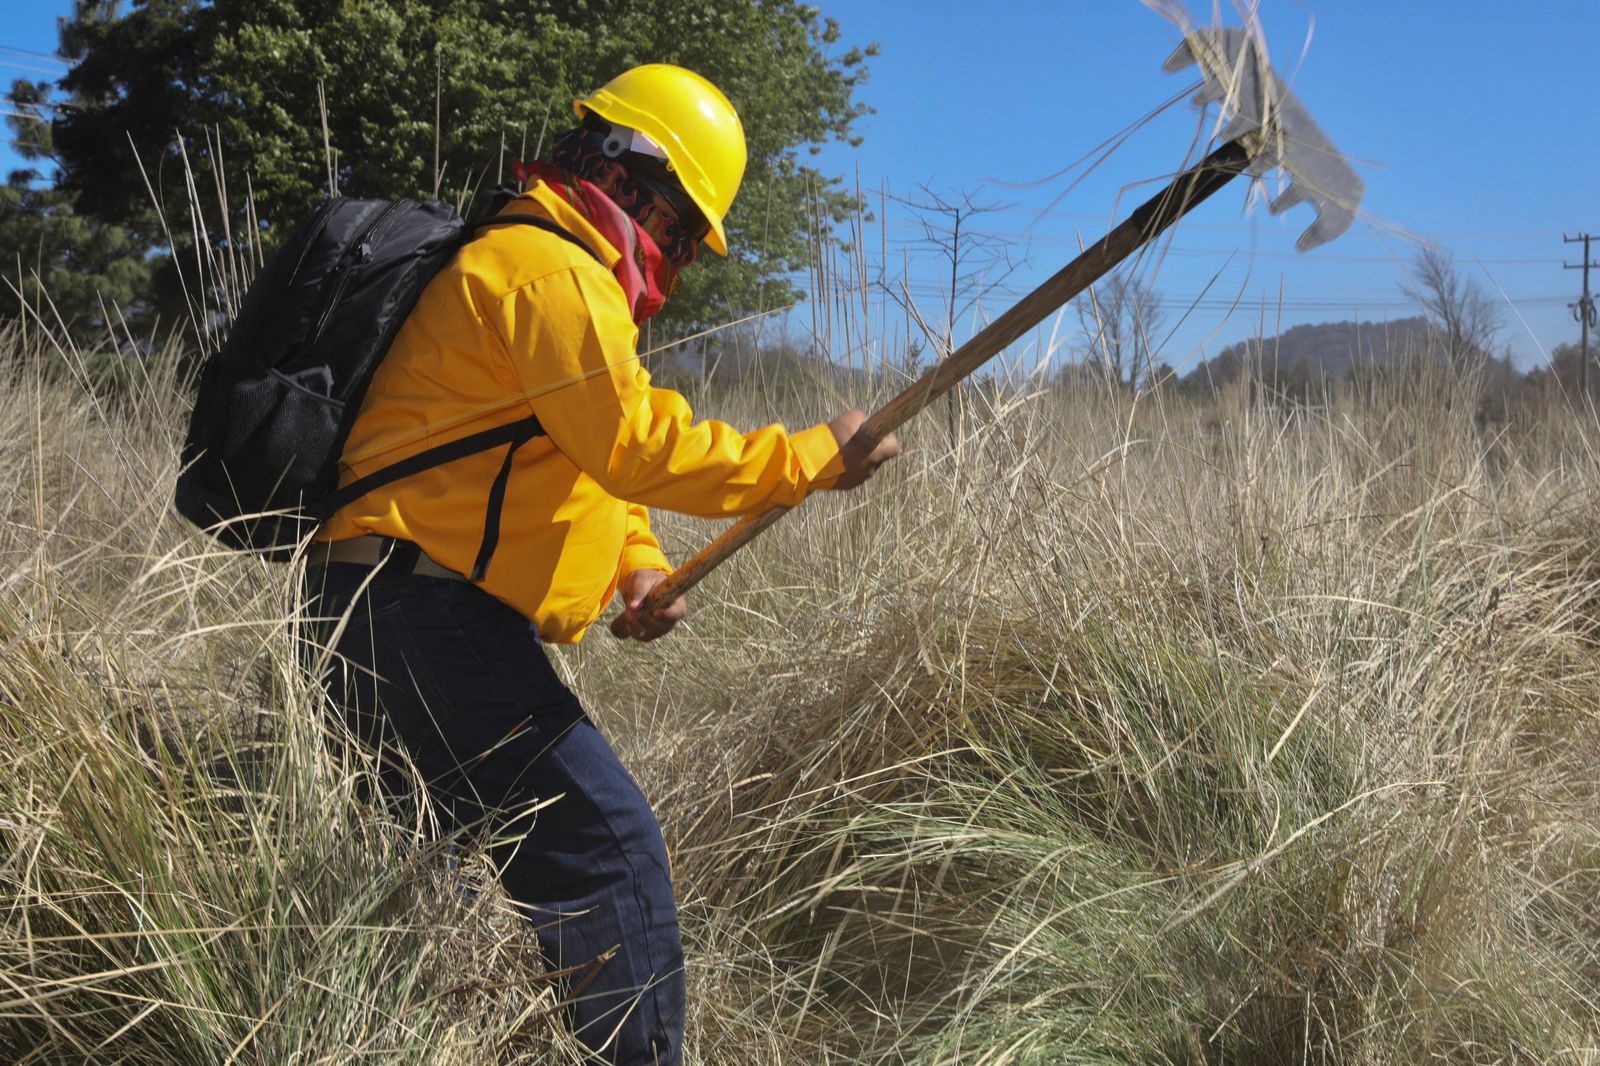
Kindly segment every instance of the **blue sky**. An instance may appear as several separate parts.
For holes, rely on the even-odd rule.
[[[1420,242],[1433,242],[1502,304],[1502,340],[1525,366],[1578,333],[1566,305],[1578,295],[1578,247],[1561,243],[1564,234],[1600,231],[1600,142],[1594,137],[1600,9],[1579,0],[1554,0],[1522,6],[1476,0],[1448,4],[1345,0],[1319,5],[1263,0],[1261,14],[1275,63],[1335,143],[1356,162],[1368,185],[1363,219],[1342,239],[1304,256],[1293,251],[1293,240],[1312,218],[1308,206],[1276,219],[1247,199],[1247,183],[1238,181],[1180,223],[1169,254],[1142,267],[1170,310],[1165,358],[1182,367],[1236,339],[1298,323],[1356,318],[1376,323],[1414,313],[1399,287]],[[861,123],[862,147],[829,146],[818,158],[825,169],[859,181],[876,206],[878,192],[925,203],[932,195],[996,206],[969,223],[1015,264],[957,327],[958,340],[978,326],[981,313],[997,314],[1159,187],[1191,150],[1196,115],[1185,102],[1157,116],[1076,186],[1046,179],[1160,106],[1187,82],[1160,69],[1178,33],[1138,0],[1023,0],[1005,3],[818,1],[844,31],[840,47],[876,41],[882,48],[860,97],[877,109]],[[875,261],[886,247],[892,275],[909,259],[911,289],[927,318],[939,320],[942,265],[922,247],[923,224],[911,207],[891,201],[864,241]],[[54,49],[54,18],[68,8],[67,0],[5,0],[9,16],[0,32],[0,70],[10,77],[34,75]],[[1209,282],[1209,296],[1183,315]]]

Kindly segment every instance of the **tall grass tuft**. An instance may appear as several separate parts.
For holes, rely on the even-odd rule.
[[[670,639],[643,647],[596,637],[553,655],[659,806],[672,850],[690,956],[690,1062],[717,1064],[1600,1062],[1600,482],[1592,417],[1560,404],[1483,416],[1477,382],[1444,378],[1428,362],[1289,402],[1257,377],[1214,397],[1062,385],[1040,378],[976,383],[906,434],[906,455],[861,492],[810,501],[697,590],[692,616]],[[0,909],[0,1057],[9,1062],[570,1062],[554,986],[472,846],[430,839],[425,804],[394,811],[367,802],[367,765],[331,729],[297,647],[293,572],[219,550],[169,512],[183,413],[178,351],[85,354],[14,332],[1,337],[0,471],[11,485],[0,530]],[[903,384],[900,368],[862,356],[859,370],[691,382],[700,411],[749,426],[779,417],[804,425]],[[708,524],[661,514],[657,524],[679,558],[706,541]]]
[[[733,916],[794,990],[773,1026],[810,1045],[797,1059],[893,1063],[1593,1061],[1600,1055],[1600,682],[1594,645],[1600,554],[1592,420],[1560,405],[1485,425],[1471,381],[1447,380],[1426,363],[1293,405],[1251,387],[1215,398],[1056,389],[967,391],[955,444],[932,422],[912,427],[905,457],[863,496],[812,501],[708,591],[688,633],[645,652],[599,644],[574,664],[580,685],[613,719],[664,804],[683,882],[709,913]],[[749,423],[758,406],[731,395],[722,414]],[[684,551],[705,534],[684,522]]]
[[[445,845],[425,843],[416,821],[366,804],[365,767],[326,741],[320,691],[308,681],[295,647],[291,574],[220,550],[186,531],[168,509],[182,415],[172,351],[137,360],[138,389],[102,375],[53,373],[51,360],[88,366],[72,348],[12,349],[14,386],[0,403],[0,469],[12,485],[0,540],[0,725],[6,749],[0,781],[0,906],[0,1057],[9,1062],[535,1062],[555,1053],[555,996],[524,927],[486,890],[483,870],[449,862]]]

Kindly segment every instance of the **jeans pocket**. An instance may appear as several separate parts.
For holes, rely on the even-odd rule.
[[[560,679],[531,622],[515,610],[473,586],[454,585],[450,595],[440,597],[441,615],[455,632],[469,635],[468,643],[483,668],[482,678],[488,685],[503,684],[507,692],[514,693],[512,701],[534,717],[545,717],[551,712],[564,713],[579,706],[577,698]]]
[[[373,618],[392,639],[392,646],[379,656],[388,660],[386,712],[392,724],[411,744],[434,744],[445,739],[444,727],[460,716],[475,686],[482,683],[484,664],[468,636],[409,605],[397,602]]]

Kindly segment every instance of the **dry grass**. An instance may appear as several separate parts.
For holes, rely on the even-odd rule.
[[[936,418],[915,427],[906,459],[864,496],[812,503],[702,594],[691,632],[645,652],[603,643],[573,658],[577,680],[660,796],[686,896],[747,926],[802,995],[776,1027],[856,1062],[1593,1060],[1600,1055],[1600,747],[1593,422],[1557,407],[1522,425],[1478,427],[1470,388],[1421,375],[1290,412],[1243,392],[1215,403],[1046,391],[1008,400],[980,390],[966,396],[955,446]],[[748,424],[761,405],[733,398],[728,414]]]
[[[1207,400],[982,387],[907,432],[907,456],[862,493],[814,500],[703,585],[684,630],[646,648],[596,637],[555,656],[656,801],[672,847],[690,949],[693,1063],[1408,1062],[1600,1062],[1600,538],[1596,424],[1560,406],[1515,425],[1478,426],[1470,388],[1418,375],[1289,410],[1250,390]],[[328,753],[318,702],[291,650],[292,597],[286,572],[214,549],[168,512],[182,407],[169,375],[104,392],[81,374],[36,372],[64,355],[10,336],[0,347],[20,369],[0,400],[0,471],[11,485],[0,542],[0,708],[6,750],[0,782],[0,1044],[9,1062],[564,1062],[547,1017],[555,1001],[514,921],[415,832],[359,802],[361,768]],[[799,425],[834,412],[828,387],[730,388],[695,397],[702,410],[750,426],[780,412]],[[661,517],[680,557],[706,540],[704,523]]]
[[[9,1062],[287,1063],[539,1061],[552,1055],[554,995],[525,931],[492,894],[474,891],[483,877],[472,863],[452,872],[442,849],[360,801],[366,767],[334,758],[324,741],[321,708],[293,652],[293,601],[282,569],[220,551],[190,533],[168,507],[182,422],[171,352],[152,360],[167,376],[101,392],[70,351],[19,351],[13,336],[5,350],[19,369],[0,407],[0,469],[12,485],[0,538],[0,729],[6,749],[0,783],[0,907],[0,1057]]]

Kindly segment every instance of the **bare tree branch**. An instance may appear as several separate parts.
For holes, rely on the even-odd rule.
[[[1449,254],[1433,248],[1424,248],[1415,261],[1410,281],[1402,285],[1402,291],[1417,303],[1439,332],[1451,367],[1461,368],[1492,355],[1495,337],[1501,327],[1499,309],[1474,281],[1463,277],[1455,267]]]
[[[1153,285],[1136,274],[1119,272],[1107,277],[1074,301],[1073,305],[1086,346],[1084,365],[1098,370],[1114,383],[1132,389],[1149,380],[1155,370],[1152,336],[1159,334],[1164,317]]]

